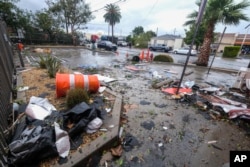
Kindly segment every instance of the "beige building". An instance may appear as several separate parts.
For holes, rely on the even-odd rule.
[[[250,46],[250,34],[245,34],[229,33],[225,33],[221,41],[221,44],[219,45],[218,52],[222,52],[224,50],[225,46],[241,46],[243,44],[243,46]],[[214,45],[218,45],[222,35],[223,34],[219,33],[214,44]],[[245,38],[245,42],[244,39],[244,37]],[[244,45],[243,42],[243,40],[244,41]]]
[[[171,49],[176,49],[182,47],[183,45],[183,38],[180,36],[173,35],[167,34],[165,35],[164,35],[156,37],[151,38],[149,45],[160,44],[165,44],[167,46],[173,48]]]

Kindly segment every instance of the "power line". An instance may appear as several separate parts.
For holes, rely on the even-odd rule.
[[[158,0],[156,0],[154,4],[150,9],[146,16],[147,17],[143,17],[145,18],[143,19],[141,24],[142,26],[145,20],[155,7],[158,2]]]
[[[104,9],[105,7],[106,6],[102,7],[98,9],[91,11],[91,13],[95,12],[99,12],[97,11]],[[119,0],[117,1],[109,4],[115,4],[121,2],[125,2],[127,0]]]

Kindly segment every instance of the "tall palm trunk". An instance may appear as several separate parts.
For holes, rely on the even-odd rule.
[[[198,57],[198,59],[196,63],[197,66],[208,66],[209,57],[210,53],[210,48],[212,41],[213,37],[213,33],[215,25],[215,22],[210,22],[208,25],[207,30],[205,34],[204,40],[202,45],[200,49],[200,53]]]
[[[112,31],[112,43],[114,43],[114,25],[113,24],[111,25]]]

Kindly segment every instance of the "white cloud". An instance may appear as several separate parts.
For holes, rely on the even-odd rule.
[[[100,31],[108,34],[108,26],[105,22],[103,16],[106,11],[102,8],[107,4],[117,2],[117,4],[120,8],[122,17],[120,23],[115,25],[115,33],[118,35],[129,35],[135,27],[140,26],[144,27],[145,31],[151,30],[156,32],[158,28],[158,35],[166,34],[167,33],[179,35],[179,34],[184,36],[184,30],[183,23],[187,20],[186,16],[193,11],[199,8],[195,5],[196,0],[180,0],[182,1],[174,0],[125,0],[127,1],[119,0],[86,0],[86,3],[89,3],[92,11],[97,10],[99,11],[93,13],[96,18],[87,24],[88,28],[87,32],[95,32]],[[46,3],[42,0],[21,0],[17,5],[21,8],[35,11],[47,7]],[[227,26],[226,33],[232,32],[239,33],[245,33],[245,27],[250,23],[242,21],[240,25],[236,26]],[[215,31],[222,32],[225,26],[220,24],[217,25]],[[238,4],[241,0],[235,0]],[[249,17],[250,15],[247,13]]]

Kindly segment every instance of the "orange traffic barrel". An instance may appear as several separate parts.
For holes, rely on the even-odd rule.
[[[88,91],[93,93],[97,92],[100,86],[100,84],[97,76],[95,75],[91,75],[75,74],[71,74],[57,73],[56,76],[56,96],[58,97],[56,98],[65,96],[68,90],[70,89],[79,88],[83,88]]]

